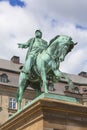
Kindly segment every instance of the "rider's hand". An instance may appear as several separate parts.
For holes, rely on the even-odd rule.
[[[18,43],[18,48],[23,48],[23,44]]]

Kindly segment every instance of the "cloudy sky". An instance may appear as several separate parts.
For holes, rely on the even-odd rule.
[[[43,34],[43,39],[47,40],[48,42],[54,37],[57,35],[66,35],[71,36],[74,42],[78,42],[78,43],[70,53],[66,56],[65,61],[61,63],[60,70],[64,72],[75,74],[77,74],[82,71],[86,71],[87,73],[87,13],[87,0],[0,0],[0,58],[10,60],[10,59],[13,55],[20,56],[21,62],[24,62],[25,57],[27,50],[28,49],[19,49],[17,45],[17,43],[22,43],[26,42],[29,38],[34,37],[34,33],[36,29],[38,29],[42,30]]]

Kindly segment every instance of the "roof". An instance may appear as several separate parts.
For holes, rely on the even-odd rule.
[[[14,63],[13,62],[8,60],[0,59],[0,69],[4,69],[9,71],[20,72],[20,68],[19,70],[20,66],[22,66],[22,64],[18,64]]]
[[[19,73],[20,71],[20,66],[24,65],[20,63],[20,64],[13,63],[10,59],[10,61],[8,60],[0,59],[0,68],[1,70],[5,70],[13,72],[15,72]],[[86,85],[87,87],[87,78],[85,77],[79,76],[81,75],[67,74],[68,77],[75,83],[82,85]],[[17,85],[18,83],[18,77],[20,76],[11,77],[13,76],[9,77],[9,79],[12,79],[12,77],[14,82],[13,82],[14,83],[8,82],[15,85],[16,84]],[[65,81],[65,79],[60,80],[63,81]],[[15,83],[15,80],[17,82]]]
[[[67,74],[67,75],[74,83],[87,85],[87,77],[83,77],[78,75],[71,74]]]

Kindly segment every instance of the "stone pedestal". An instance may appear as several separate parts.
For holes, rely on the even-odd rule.
[[[24,108],[24,109],[17,113],[6,122],[0,127],[0,130],[87,130],[87,107],[82,105],[73,98],[68,99],[70,98],[69,97],[56,95],[50,94],[42,94],[42,95],[33,101]],[[70,100],[72,101],[69,101]]]

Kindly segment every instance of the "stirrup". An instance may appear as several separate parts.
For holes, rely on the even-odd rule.
[[[28,73],[23,70],[21,72],[26,74],[29,75],[29,73]]]
[[[26,75],[28,78],[29,80],[30,74],[31,73],[28,73],[23,70],[21,72],[25,74],[26,74]]]

